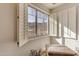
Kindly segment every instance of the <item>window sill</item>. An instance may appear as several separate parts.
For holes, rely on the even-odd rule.
[[[42,39],[47,37],[48,39],[48,35],[43,35],[45,36],[39,36],[32,38],[29,39],[28,37],[28,40],[33,40]]]

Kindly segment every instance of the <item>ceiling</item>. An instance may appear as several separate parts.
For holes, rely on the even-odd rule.
[[[52,9],[57,7],[63,4],[64,3],[40,3],[49,9]]]

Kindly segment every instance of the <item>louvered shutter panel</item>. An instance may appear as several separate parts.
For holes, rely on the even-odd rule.
[[[16,7],[18,7],[17,11],[18,9],[17,13],[18,11],[17,18],[17,42],[19,46],[20,47],[26,43],[27,42],[28,42],[26,34],[27,32],[27,26],[28,28],[27,24],[27,20],[28,20],[27,16],[28,12],[27,14],[28,9],[27,8],[27,4],[21,3]]]

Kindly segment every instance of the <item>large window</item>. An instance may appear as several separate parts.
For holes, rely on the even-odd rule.
[[[48,17],[47,15],[39,11],[37,11],[37,34],[38,36],[47,35],[47,29]]]
[[[28,7],[28,37],[31,38],[38,36],[41,36],[49,34],[48,33],[48,27],[47,29],[48,25],[48,15],[37,10],[31,7]]]
[[[37,36],[36,35],[36,26],[35,28],[36,24],[35,21],[36,23],[36,10],[30,7],[28,7],[28,36],[31,36],[28,38],[33,37]]]
[[[57,36],[57,14],[55,13],[51,14],[53,15],[53,20],[52,18],[53,22],[52,21],[53,24],[52,29],[53,27],[52,31],[53,29],[53,36]]]
[[[75,15],[76,15],[76,8],[74,7],[57,12],[57,15],[55,16],[55,13],[53,13],[54,15],[53,16],[54,18],[53,18],[53,21],[55,20],[55,17],[57,17],[56,19],[58,19],[59,20],[59,23],[57,22],[58,25],[60,26],[58,26],[59,27],[58,30],[59,30],[59,33],[56,34],[59,34],[59,37],[64,37],[64,38],[73,38],[73,39],[76,39],[76,16]],[[56,31],[54,30],[55,28],[53,28],[54,31],[53,31],[53,34]],[[55,24],[53,24],[53,27],[55,26],[56,27]],[[54,22],[55,23],[55,22]]]

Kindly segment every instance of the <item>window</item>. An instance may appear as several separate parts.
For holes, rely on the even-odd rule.
[[[47,35],[48,33],[48,27],[47,29],[48,25],[48,15],[44,14],[44,35]]]
[[[72,7],[73,8],[66,9],[62,11],[58,12],[58,16],[59,24],[59,30],[58,28],[59,32],[59,36],[61,37],[67,38],[71,38],[76,39],[76,15],[75,17],[76,13],[76,8]],[[55,17],[55,16],[54,15],[54,17]],[[55,22],[54,21],[54,23],[55,23]],[[74,24],[73,25],[73,23],[74,23]],[[54,26],[55,26],[55,25],[54,24]],[[61,35],[62,36],[60,36],[60,35]]]
[[[57,36],[57,14],[55,13],[51,14],[53,15],[53,36]]]
[[[28,7],[28,37],[31,38],[38,36],[43,36],[48,34],[48,28],[47,30],[48,24],[48,15],[42,12],[35,9],[31,7]]]
[[[38,36],[47,35],[47,27],[48,19],[48,15],[41,13],[43,12],[37,11],[37,34]]]
[[[32,8],[28,7],[28,36],[31,36],[28,38],[33,37],[37,36],[36,35],[36,31],[35,33],[36,30],[36,28],[35,25],[36,27],[35,21],[36,23],[36,10]]]

